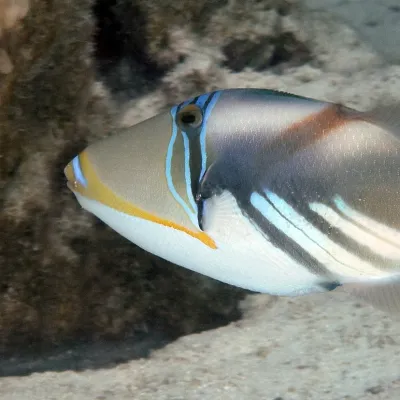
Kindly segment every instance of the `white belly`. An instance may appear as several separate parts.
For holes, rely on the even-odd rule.
[[[209,216],[204,222],[205,231],[216,243],[218,248],[213,250],[197,239],[181,231],[143,219],[122,213],[100,203],[75,193],[77,199],[82,206],[95,215],[121,235],[145,250],[176,264],[226,283],[251,290],[276,295],[297,295],[321,291],[319,278],[290,258],[286,253],[275,247],[262,236],[255,227],[240,214],[226,215],[228,207],[234,208],[236,203],[233,198],[225,198],[224,203],[217,203],[213,200],[206,204]],[[221,204],[222,209],[218,211],[218,204]]]

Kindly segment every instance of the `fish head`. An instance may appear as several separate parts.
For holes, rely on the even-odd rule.
[[[157,252],[152,241],[152,227],[156,231],[162,230],[164,238],[167,242],[172,242],[171,234],[190,238],[209,248],[216,248],[215,241],[200,229],[198,205],[195,198],[198,185],[206,166],[205,145],[206,109],[211,104],[204,99],[201,104],[191,99],[138,124],[91,144],[79,154],[66,166],[64,171],[70,188],[83,208],[92,213],[125,237],[149,251],[164,257],[163,251]],[[146,225],[150,229],[144,229],[141,225]]]

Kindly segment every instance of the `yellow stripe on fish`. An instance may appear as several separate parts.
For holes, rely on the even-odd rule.
[[[171,228],[179,230],[199,240],[207,246],[213,249],[217,248],[213,239],[205,233],[200,231],[196,232],[188,229],[172,221],[164,219],[139,208],[123,199],[118,196],[104,184],[99,179],[85,151],[79,154],[79,162],[81,170],[84,171],[84,176],[87,183],[86,187],[79,181],[75,175],[72,161],[65,169],[65,174],[68,180],[70,189],[88,198],[99,202],[111,208],[126,214],[139,217]]]

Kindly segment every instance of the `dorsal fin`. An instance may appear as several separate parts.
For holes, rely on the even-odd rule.
[[[393,135],[398,139],[400,139],[400,103],[391,103],[393,104],[380,105],[366,112],[359,112],[358,117],[363,120],[379,126],[383,128]]]

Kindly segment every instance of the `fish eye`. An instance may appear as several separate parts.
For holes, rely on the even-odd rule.
[[[202,123],[203,119],[203,115],[201,109],[197,105],[191,104],[184,107],[178,112],[176,117],[176,121],[179,127],[183,130],[190,128],[198,128]]]

